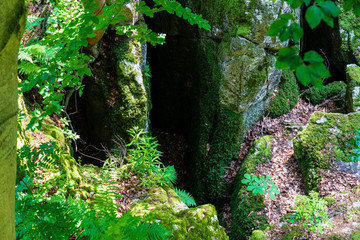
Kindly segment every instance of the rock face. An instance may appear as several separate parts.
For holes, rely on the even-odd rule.
[[[225,240],[229,239],[225,232],[225,230],[219,223],[216,210],[214,206],[209,204],[204,205],[193,208],[189,208],[186,206],[172,189],[167,189],[166,191],[162,188],[153,188],[150,196],[146,199],[133,204],[130,209],[131,214],[137,216],[142,216],[147,221],[156,221],[173,234],[167,239],[182,239],[187,240],[210,239]]]
[[[103,40],[102,49],[97,60],[93,65],[93,77],[86,82],[87,96],[86,110],[89,121],[89,126],[94,132],[93,141],[102,143],[109,147],[114,147],[111,140],[120,137],[126,142],[129,140],[128,130],[134,127],[138,127],[144,129],[148,129],[148,117],[151,104],[150,99],[149,71],[145,71],[146,67],[147,48],[146,44],[141,44],[132,38],[123,36],[116,35],[114,30],[116,26],[111,26]],[[143,20],[135,10],[136,2],[130,2],[123,6],[122,13],[125,18],[117,25],[129,25],[136,24]],[[110,5],[117,1],[110,0],[105,2]]]
[[[354,64],[350,64],[348,65],[347,66],[347,79],[346,100],[346,108],[347,112],[356,112],[360,110],[360,94],[359,96],[360,90],[360,67]]]
[[[189,185],[198,199],[202,202],[210,201],[215,203],[222,197],[227,187],[224,180],[225,169],[233,158],[237,158],[237,152],[248,128],[261,117],[269,101],[269,95],[280,80],[281,71],[274,69],[275,54],[282,44],[274,38],[266,37],[265,34],[270,25],[287,6],[280,1],[242,0],[231,1],[215,0],[189,0],[181,2],[209,20],[212,27],[212,32],[199,31],[182,20],[165,14],[159,16],[150,22],[151,28],[158,32],[163,32],[167,34],[166,45],[151,49],[150,60],[153,74],[152,85],[152,93],[153,109],[151,113],[151,121],[153,127],[162,131],[184,135],[188,142],[187,160],[184,164],[189,165],[190,179]]]
[[[64,133],[66,131],[55,125],[53,121],[48,118],[43,120],[41,129],[33,132],[29,130],[25,130],[29,121],[30,121],[31,115],[28,110],[30,104],[26,104],[27,100],[21,94],[18,99],[19,110],[21,118],[21,120],[18,124],[17,141],[17,146],[20,156],[17,168],[17,176],[20,180],[23,177],[28,176],[27,169],[32,169],[33,171],[34,167],[30,168],[29,166],[36,165],[40,166],[44,163],[49,162],[53,167],[49,168],[45,167],[49,175],[53,174],[57,175],[61,175],[73,186],[68,189],[70,194],[73,195],[76,193],[81,194],[83,198],[87,198],[90,194],[88,192],[93,191],[93,187],[90,186],[85,178],[82,174],[75,159],[72,156],[71,142]],[[29,152],[30,148],[41,153],[38,155],[33,155]],[[45,148],[43,144],[49,144]],[[24,150],[25,155],[21,155]]]
[[[321,178],[320,174],[322,169],[328,169],[331,163],[335,161],[349,162],[348,157],[352,148],[349,144],[351,140],[353,140],[356,132],[360,127],[360,113],[351,113],[346,115],[342,114],[331,113],[315,112],[311,117],[310,121],[306,129],[299,133],[294,140],[294,155],[300,166],[304,180],[306,193],[308,193],[312,190],[316,190]]]

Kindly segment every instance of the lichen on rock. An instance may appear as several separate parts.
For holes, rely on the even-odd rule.
[[[312,190],[317,190],[317,185],[321,179],[321,169],[328,169],[332,161],[342,161],[346,162],[352,148],[349,144],[356,132],[360,127],[360,114],[358,113],[343,114],[333,113],[316,112],[311,115],[310,121],[307,127],[294,138],[294,155],[300,166],[304,180],[306,193],[308,193]]]
[[[219,225],[219,223],[216,210],[214,206],[209,204],[203,205],[193,208],[189,208],[181,202],[181,200],[171,188],[152,188],[149,193],[149,194],[145,199],[133,204],[130,209],[132,215],[141,216],[147,221],[158,222],[169,231],[173,234],[169,239],[185,239],[183,240],[213,239],[224,240],[229,239],[225,232],[224,228]],[[184,205],[184,207],[179,208],[178,205]]]
[[[346,108],[347,112],[356,112],[360,110],[360,67],[355,64],[350,64],[346,66],[347,78],[346,99]]]

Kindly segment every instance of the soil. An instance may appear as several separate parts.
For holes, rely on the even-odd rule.
[[[299,98],[298,102],[294,108],[286,114],[277,118],[273,119],[269,117],[265,117],[257,123],[252,126],[248,133],[239,153],[239,158],[232,162],[226,177],[227,181],[233,182],[236,176],[237,171],[251,146],[256,139],[266,135],[273,135],[274,137],[270,144],[273,157],[265,164],[258,165],[256,175],[273,175],[272,180],[277,186],[281,193],[272,200],[266,195],[265,200],[266,207],[258,214],[263,215],[269,222],[271,229],[264,232],[269,236],[269,239],[281,239],[289,230],[285,231],[283,225],[294,226],[299,224],[291,224],[284,216],[287,214],[294,214],[296,211],[291,207],[294,205],[296,196],[305,194],[304,184],[300,168],[293,155],[294,153],[292,139],[308,124],[311,114],[316,111],[331,112],[338,111],[335,101],[328,100],[318,105],[313,105]],[[356,188],[360,183],[359,177],[347,172],[342,172],[336,166],[332,166],[330,169],[322,173],[323,178],[319,186],[319,191],[320,197],[330,196],[337,201],[329,207],[329,216],[333,225],[334,226],[325,228],[325,234],[320,235],[304,230],[300,239],[331,239],[336,234],[342,238],[339,239],[350,239],[351,233],[356,230],[360,220],[358,213],[360,205],[357,201],[359,197],[360,189]],[[229,204],[225,204],[221,210],[223,211],[227,226],[227,232],[230,232],[231,224],[231,213]]]

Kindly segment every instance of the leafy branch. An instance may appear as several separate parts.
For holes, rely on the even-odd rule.
[[[253,195],[256,196],[259,192],[259,194],[264,195],[268,194],[268,196],[272,199],[274,199],[276,194],[279,194],[280,192],[277,188],[277,186],[271,181],[272,177],[271,175],[264,176],[260,176],[258,177],[255,175],[252,176],[248,174],[244,174],[244,179],[241,180],[241,183],[250,185],[245,189],[248,191],[252,191]]]

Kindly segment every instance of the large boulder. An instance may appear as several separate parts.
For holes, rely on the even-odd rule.
[[[360,113],[350,113],[346,115],[342,114],[332,113],[316,112],[311,115],[310,121],[307,127],[294,138],[294,155],[301,168],[304,180],[306,193],[308,193],[312,190],[318,190],[317,186],[321,180],[321,169],[329,169],[331,162],[338,161],[347,162],[349,161],[348,157],[352,148],[349,144],[353,139],[356,132],[360,127]]]
[[[189,186],[200,202],[207,202],[218,203],[229,188],[224,179],[226,168],[237,154],[246,132],[264,113],[269,101],[270,94],[280,81],[281,71],[275,69],[275,56],[282,44],[275,38],[264,36],[272,22],[282,13],[288,10],[288,6],[281,1],[243,0],[228,1],[216,0],[183,0],[183,4],[189,7],[209,21],[212,26],[212,32],[200,31],[175,17],[164,14],[157,17],[149,24],[157,32],[164,32],[168,35],[165,46],[158,46],[151,50],[150,60],[152,64],[153,75],[152,84],[152,98],[153,108],[151,114],[151,122],[153,127],[161,131],[180,134],[184,136],[187,142],[187,162],[188,168],[185,172],[190,173]],[[167,144],[159,139],[161,144]]]
[[[30,111],[29,111],[31,104],[21,94],[18,99],[19,110],[17,140],[18,141],[17,146],[18,152],[17,177],[20,181],[24,177],[33,174],[43,174],[42,177],[48,181],[53,177],[58,175],[60,179],[66,180],[69,183],[68,188],[68,193],[72,195],[79,194],[84,198],[88,197],[90,192],[94,190],[92,186],[89,185],[82,173],[76,160],[72,157],[71,138],[66,134],[66,130],[60,126],[58,126],[48,117],[42,121],[42,127],[33,132],[26,129],[31,117]],[[27,171],[31,170],[35,170],[35,166],[42,167],[42,170],[37,171],[37,173]]]
[[[94,65],[93,77],[85,83],[87,92],[86,111],[90,129],[92,129],[92,138],[94,142],[101,143],[112,148],[112,140],[118,136],[126,141],[129,140],[128,130],[134,127],[138,127],[143,129],[147,128],[150,104],[149,79],[145,74],[146,56],[146,45],[141,44],[133,39],[118,36],[110,32],[104,38],[106,52],[102,53]]]
[[[173,234],[169,239],[182,239],[186,240],[211,239],[225,240],[229,239],[225,232],[225,230],[219,223],[216,210],[214,206],[210,204],[203,205],[193,208],[189,208],[183,203],[178,195],[170,188],[165,189],[163,188],[152,188],[147,198],[133,204],[130,209],[131,215],[140,216],[146,221],[156,221]]]

